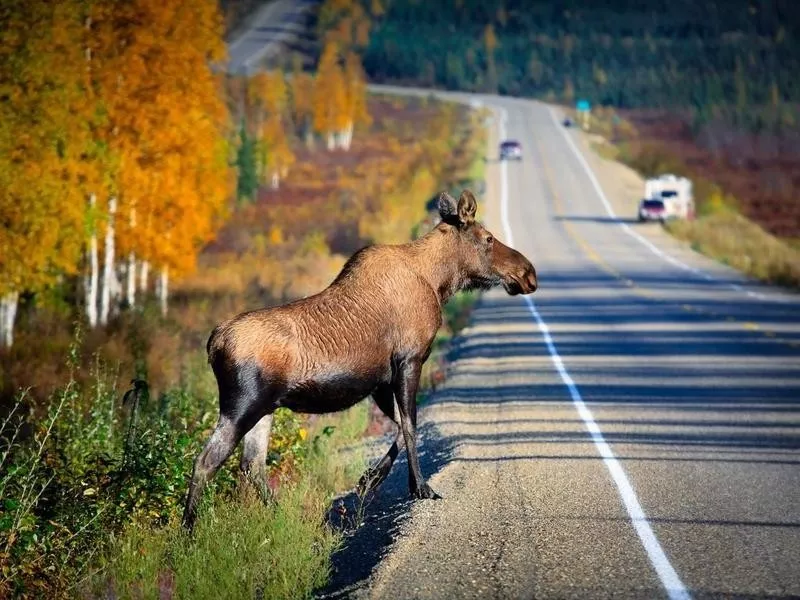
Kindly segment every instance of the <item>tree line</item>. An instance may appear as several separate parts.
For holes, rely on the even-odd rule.
[[[170,280],[193,270],[199,252],[224,223],[233,195],[252,199],[261,184],[277,187],[296,159],[292,148],[298,138],[312,145],[316,132],[331,150],[349,148],[355,126],[368,123],[365,78],[358,53],[371,19],[356,1],[328,0],[321,8],[320,29],[324,47],[316,75],[297,68],[288,76],[280,70],[258,72],[248,77],[228,77],[221,68],[225,55],[222,18],[216,0],[8,0],[0,11],[0,346],[11,346],[20,298],[34,300],[44,291],[57,289],[59,296],[80,308],[89,327],[105,326],[116,311],[135,306],[152,287],[165,314]]]
[[[650,107],[689,109],[701,120],[724,116],[753,128],[794,125],[796,104],[800,98],[800,44],[800,5],[792,0],[707,2],[652,0],[640,2],[617,0],[547,2],[543,0],[452,0],[434,3],[394,0],[373,27],[364,61],[367,74],[376,81],[406,81],[464,90],[535,96],[570,102],[583,97],[597,104],[623,108]]]

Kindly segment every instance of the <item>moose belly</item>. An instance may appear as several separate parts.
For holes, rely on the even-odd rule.
[[[329,374],[300,382],[292,386],[280,404],[297,412],[316,414],[334,412],[344,410],[356,404],[371,394],[380,384],[389,382],[384,373],[364,373],[349,372]]]

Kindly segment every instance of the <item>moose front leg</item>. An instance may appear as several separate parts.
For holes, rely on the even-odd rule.
[[[395,385],[395,393],[400,414],[400,423],[408,454],[409,474],[409,490],[414,497],[435,499],[442,498],[437,493],[433,491],[423,478],[420,467],[416,442],[416,397],[421,371],[422,361],[417,359],[410,359],[402,362],[399,368]]]

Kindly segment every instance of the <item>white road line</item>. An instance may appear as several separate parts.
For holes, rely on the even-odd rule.
[[[624,505],[652,565],[671,600],[690,600],[691,596],[667,557],[657,539],[648,521],[634,490],[623,469],[604,437],[593,416],[592,412],[586,405],[575,383],[569,374],[555,346],[547,325],[540,315],[529,295],[523,297],[542,334],[553,363],[569,392],[575,406],[614,481]],[[507,243],[513,247],[513,236],[508,214],[508,193],[507,162],[501,161],[501,216]],[[507,110],[501,108],[500,129],[500,139],[506,139]]]
[[[665,253],[648,240],[633,230],[625,223],[618,218],[604,193],[591,168],[571,138],[558,122],[553,108],[549,106],[548,111],[556,128],[564,137],[572,151],[584,169],[600,199],[608,215],[627,233],[645,246],[658,256],[667,262],[677,267],[690,272],[710,282],[722,283],[711,275],[688,265]],[[780,302],[785,300],[744,289],[740,284],[725,284],[730,288],[755,298]]]

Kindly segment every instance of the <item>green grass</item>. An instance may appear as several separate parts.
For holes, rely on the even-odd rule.
[[[307,598],[328,579],[331,555],[340,542],[340,536],[326,524],[326,510],[334,493],[354,484],[366,462],[357,451],[342,461],[340,452],[361,436],[367,425],[367,403],[361,403],[349,411],[319,419],[308,434],[306,458],[299,481],[282,485],[276,499],[264,502],[249,488],[245,488],[235,497],[206,498],[192,537],[185,535],[176,519],[164,527],[155,529],[135,523],[128,526],[112,543],[99,566],[93,587],[98,591],[111,589],[120,598],[159,598],[166,597],[199,599],[234,598]]]
[[[191,538],[185,534],[177,522],[156,530],[137,525],[130,526],[113,546],[117,554],[107,571],[111,587],[119,598],[161,598],[167,589],[167,597],[200,599],[209,598],[306,598],[327,579],[330,557],[339,539],[325,524],[326,496],[319,490],[304,483],[283,492],[278,502],[266,503],[255,497],[243,498],[237,503],[219,501],[206,509]]]

